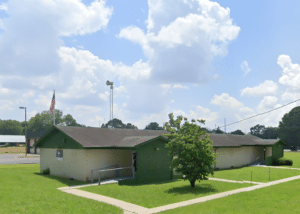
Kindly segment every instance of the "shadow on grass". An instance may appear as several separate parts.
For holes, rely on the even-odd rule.
[[[204,194],[215,192],[217,192],[219,191],[212,186],[213,185],[207,184],[201,184],[199,185],[195,185],[195,186],[193,189],[190,185],[186,185],[181,187],[175,187],[165,191],[165,193],[167,193],[176,195],[193,194],[195,195]]]
[[[120,185],[120,184],[118,185],[123,186],[137,186],[152,185],[159,185],[164,184],[177,182],[178,180],[182,180],[180,179],[171,179],[173,180],[160,181],[152,182],[138,183],[139,184],[134,183],[132,184],[128,183]]]
[[[88,183],[76,180],[72,180],[70,179],[57,176],[49,175],[45,175],[41,173],[33,173],[36,175],[42,176],[42,177],[55,180],[60,182],[65,185],[71,186],[82,185],[87,184],[91,184],[89,183]]]

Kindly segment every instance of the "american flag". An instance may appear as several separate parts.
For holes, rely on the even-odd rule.
[[[55,105],[55,90],[53,96],[52,101],[50,106],[50,110],[49,110],[51,113],[52,115],[54,113]]]

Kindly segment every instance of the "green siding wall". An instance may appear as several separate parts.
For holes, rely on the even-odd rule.
[[[150,141],[146,143],[141,145],[136,149],[137,153],[137,179],[138,183],[147,183],[159,181],[163,181],[172,179],[172,171],[169,167],[172,158],[168,154],[168,150],[165,146],[166,142],[157,138],[156,140]],[[159,148],[159,150],[155,150],[155,148]]]
[[[272,148],[272,155],[273,159],[275,158],[279,158],[283,157],[283,147],[285,146],[280,143],[277,143],[273,145]]]
[[[72,149],[82,149],[83,147],[71,138],[64,134],[65,133],[53,131],[48,137],[44,139],[42,145],[41,143],[40,148],[55,148]]]

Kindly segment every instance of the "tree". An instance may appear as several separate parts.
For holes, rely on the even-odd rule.
[[[154,122],[152,122],[144,128],[146,129],[144,130],[163,130],[163,127],[160,127],[158,123]]]
[[[62,121],[64,122],[60,125],[68,126],[81,127],[85,127],[85,125],[78,124],[74,118],[69,114],[64,116]]]
[[[210,174],[214,174],[212,166],[216,161],[216,154],[212,151],[213,149],[212,143],[213,143],[201,128],[201,127],[195,124],[190,124],[187,120],[187,118],[184,118],[185,122],[181,128],[180,126],[183,116],[178,116],[176,121],[174,121],[173,114],[174,113],[169,114],[170,121],[170,126],[168,122],[165,123],[164,128],[166,127],[168,132],[171,132],[171,134],[162,134],[168,137],[168,144],[165,146],[170,149],[168,154],[173,157],[170,166],[172,170],[175,168],[175,171],[184,175],[184,180],[189,180],[192,188],[194,188],[196,180],[200,181],[204,179]],[[204,124],[206,122],[203,120],[196,120],[199,122]],[[193,118],[191,122],[196,122]],[[199,138],[204,135],[204,138],[201,139]]]
[[[236,135],[245,135],[241,130],[238,130],[231,132],[231,134]]]
[[[130,124],[132,123],[127,123],[126,127],[124,128],[127,129],[138,129],[137,126]]]
[[[212,131],[213,133],[220,134],[224,134],[224,133],[219,127],[215,130],[214,128]]]
[[[0,134],[3,135],[21,135],[22,133],[22,126],[20,122],[15,120],[2,120],[0,123]]]
[[[201,127],[203,131],[205,131],[207,133],[214,133],[213,130],[210,129],[205,127]]]
[[[109,127],[117,129],[138,129],[137,126],[134,125],[130,123],[127,123],[127,125],[123,124],[124,123],[120,120],[116,118],[113,118],[115,119],[109,121],[105,124],[102,124],[101,128],[107,128]]]
[[[278,127],[267,127],[267,129],[266,127],[262,137],[264,139],[277,139],[278,137],[278,132],[277,134]]]
[[[28,125],[28,130],[30,130],[32,132],[38,132],[48,130],[53,124],[53,115],[47,111],[43,111],[42,113],[38,113],[33,117],[29,120]],[[63,124],[63,114],[61,110],[55,109],[55,125],[59,125]]]
[[[279,122],[278,133],[279,138],[285,142],[288,146],[288,147],[293,146],[300,146],[300,106],[293,108],[290,112],[284,115],[281,122]]]
[[[257,124],[256,126],[250,128],[251,135],[258,136],[256,137],[263,138],[265,130],[266,129],[264,125]]]

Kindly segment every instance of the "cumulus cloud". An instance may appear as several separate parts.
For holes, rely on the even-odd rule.
[[[277,97],[271,96],[265,96],[262,101],[258,104],[257,109],[258,112],[263,112],[268,110],[274,108],[275,105],[278,99]]]
[[[112,9],[105,6],[105,1],[94,1],[88,6],[84,5],[80,0],[71,1],[67,0],[56,1],[25,1],[9,0],[6,4],[2,4],[2,9],[4,8],[7,14],[6,18],[1,19],[1,27],[4,32],[0,36],[0,62],[2,69],[2,74],[14,75],[27,77],[40,75],[41,76],[58,71],[60,67],[60,58],[57,53],[59,49],[63,44],[62,36],[81,35],[92,33],[104,28],[107,24],[112,13]]]
[[[293,90],[299,90],[300,88],[300,65],[298,64],[293,64],[291,59],[290,56],[284,54],[279,56],[277,61],[278,65],[282,68],[282,76],[280,77],[279,82],[281,84],[289,87]]]
[[[242,62],[241,67],[241,68],[244,72],[244,76],[246,76],[251,70],[249,67],[248,63],[246,60]]]
[[[281,100],[296,100],[300,98],[300,93],[298,92],[284,92],[281,96]]]
[[[179,84],[176,84],[172,87],[175,88],[184,89],[188,89],[188,87],[187,86],[183,86]]]
[[[140,45],[148,58],[151,69],[150,80],[158,81],[160,80],[174,82],[204,83],[214,78],[207,73],[209,67],[214,56],[219,55],[223,56],[227,54],[227,46],[229,42],[237,38],[240,28],[234,25],[230,16],[230,9],[221,7],[218,3],[206,0],[202,1],[198,0],[196,1],[186,0],[187,1],[172,0],[164,1],[148,0],[149,10],[147,24],[147,33],[145,33],[139,28],[134,26],[130,26],[121,30],[118,37],[127,39]]]
[[[216,95],[214,95],[214,97],[211,101],[210,103],[216,105],[226,107],[232,108],[236,108],[243,107],[243,104],[234,98],[228,95],[230,94],[227,93],[222,93],[220,96]]]
[[[276,94],[276,92],[278,88],[277,84],[270,80],[267,80],[257,86],[252,88],[248,87],[243,89],[241,92],[241,96],[262,96],[270,94]]]

